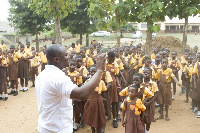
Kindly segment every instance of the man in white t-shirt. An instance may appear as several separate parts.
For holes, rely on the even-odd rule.
[[[94,90],[98,86],[102,73],[105,68],[105,54],[101,54],[97,59],[97,73],[93,76],[91,80],[84,85],[78,88],[75,84],[74,85],[68,76],[67,77],[61,69],[66,68],[68,60],[67,56],[67,52],[66,48],[62,45],[57,44],[53,44],[48,47],[46,51],[46,54],[48,62],[44,70],[40,73],[35,82],[36,93],[37,97],[38,110],[39,114],[38,123],[38,133],[48,133],[52,132],[59,133],[73,133],[73,114],[72,99],[85,100]]]

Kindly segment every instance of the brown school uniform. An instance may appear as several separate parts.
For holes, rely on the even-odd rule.
[[[110,99],[108,91],[104,91],[103,93],[102,91],[102,96],[104,100],[103,102],[104,104],[105,111],[105,115],[109,117],[111,116],[111,112]],[[111,75],[109,74],[111,73],[105,70],[102,75],[102,79],[106,85],[109,83],[111,83],[113,81]],[[108,87],[107,89],[109,89]]]
[[[183,86],[185,86],[186,81],[185,83],[186,79],[187,80],[184,73],[183,72],[185,65],[182,63],[186,63],[187,64],[188,63],[185,58],[183,58],[181,59],[182,73],[181,78]]]
[[[73,72],[69,72],[68,70],[67,74],[70,78],[73,83],[79,86],[82,84],[82,76],[78,73],[80,72],[75,71]],[[84,109],[84,105],[83,101],[74,100],[73,109],[73,115],[76,116],[81,114],[79,113],[83,113]],[[76,122],[79,120],[75,120]]]
[[[111,64],[106,63],[106,70],[110,72],[111,76],[113,81],[111,82],[111,86],[108,90],[110,98],[110,103],[114,102],[118,102],[118,99],[117,86],[116,76],[119,72],[119,68],[116,62],[115,62]]]
[[[4,67],[0,67],[0,93],[5,92],[7,88],[6,82],[7,80],[6,73],[6,69],[8,68]],[[6,65],[7,63],[5,57],[1,56],[0,57],[0,61],[1,65]]]
[[[179,69],[181,64],[180,61],[178,59],[172,60],[174,59],[170,58],[170,62],[168,63],[171,65],[169,65],[172,70],[177,70],[178,67]],[[179,78],[178,71],[177,72],[173,72],[173,73],[179,82]],[[170,82],[175,83],[175,81],[173,80]]]
[[[197,64],[196,62],[193,70],[193,73],[197,75],[196,84],[197,84],[197,88],[195,88],[197,89],[193,88],[194,93],[193,91],[193,99],[197,100],[195,101],[200,101],[200,62],[197,62]]]
[[[92,58],[85,56],[87,57],[83,58],[83,64],[88,70],[90,66],[94,64],[93,60],[92,59]]]
[[[144,110],[144,115],[143,116],[145,117],[143,118],[145,123],[149,123],[153,121],[154,120],[155,108],[155,102],[154,101],[148,106],[147,105],[145,112]],[[142,85],[148,88],[152,93],[154,96],[154,93],[158,91],[157,83],[152,81],[151,79],[150,82],[148,84],[142,83]],[[149,100],[151,100],[150,98]]]
[[[183,70],[185,82],[184,80],[184,85],[188,90],[190,87],[190,80],[191,82],[190,77],[191,79],[190,75],[191,77],[190,73],[190,69],[191,65],[187,64],[186,64]]]
[[[98,87],[96,87],[95,91],[89,96],[86,103],[85,104],[84,109],[84,113],[83,118],[85,123],[90,126],[95,128],[100,127],[106,126],[104,125],[106,124],[105,111],[103,101],[103,99],[100,94],[101,94],[102,91],[106,91],[107,90],[106,87],[105,83],[101,80]]]
[[[19,61],[18,64],[18,78],[28,78],[29,74],[29,60],[25,60],[23,59]],[[28,56],[32,56],[32,54],[26,51],[24,51],[20,53],[21,58],[23,56],[25,58],[30,57]]]
[[[130,55],[129,54],[126,58],[125,56],[123,57],[126,62],[128,62],[129,67],[128,65],[129,68],[128,69],[124,69],[123,74],[124,72],[124,77],[126,81],[128,84],[129,85],[131,85],[133,81],[133,74],[136,72],[134,70],[130,70],[131,65],[135,63],[135,59]]]
[[[155,77],[159,82],[158,86],[159,90],[157,100],[159,105],[160,104],[171,105],[172,103],[172,99],[171,84],[171,79],[174,75],[172,71],[172,69],[168,68],[164,71],[161,69],[157,70],[157,72],[155,76]]]
[[[152,67],[154,71],[154,75],[152,75],[152,79],[155,79],[155,75],[157,72],[157,70],[162,68],[162,65],[160,63],[159,65],[153,64]]]
[[[89,73],[85,66],[82,65],[81,67],[77,69],[78,71],[86,77],[87,77],[87,76]]]
[[[9,54],[9,56],[7,57],[9,57],[8,72],[9,79],[10,81],[13,80],[18,80],[18,64],[15,62],[17,62],[19,58],[21,58],[20,54],[17,52],[12,53],[14,54]]]
[[[121,106],[124,111],[125,109],[125,117],[126,115],[125,120],[126,118],[125,123],[125,133],[144,133],[144,126],[141,121],[140,118],[141,111],[144,111],[146,108],[143,104],[141,100],[138,98],[132,101],[131,101],[129,97],[127,98],[126,98],[124,102],[123,102]]]

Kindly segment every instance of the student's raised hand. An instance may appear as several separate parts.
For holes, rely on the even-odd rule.
[[[102,71],[102,73],[105,69],[105,65],[106,55],[107,54],[103,53],[99,55],[98,54],[96,63],[97,71]]]

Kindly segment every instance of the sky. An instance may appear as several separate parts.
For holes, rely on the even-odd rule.
[[[9,9],[10,5],[8,1],[9,0],[0,0],[1,1],[0,4],[1,2],[0,13],[0,21],[9,21],[7,19],[9,15]]]

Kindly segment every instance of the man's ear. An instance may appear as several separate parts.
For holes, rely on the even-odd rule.
[[[54,57],[54,61],[55,63],[59,63],[59,58],[58,57]]]

